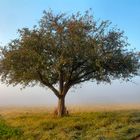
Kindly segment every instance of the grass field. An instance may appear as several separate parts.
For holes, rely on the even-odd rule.
[[[17,107],[11,108],[1,107],[0,110],[0,140],[133,140],[136,136],[140,135],[140,110],[139,106],[132,106],[126,105],[128,106],[103,106],[85,107],[86,108],[80,107],[72,107],[69,109],[71,112],[69,116],[61,118],[58,118],[52,114],[51,110],[44,108],[26,108],[28,107],[20,108],[15,108]]]

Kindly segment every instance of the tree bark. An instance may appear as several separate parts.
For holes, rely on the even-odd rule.
[[[58,102],[57,115],[60,117],[64,116],[66,112],[65,103],[65,96],[62,96],[58,98]]]

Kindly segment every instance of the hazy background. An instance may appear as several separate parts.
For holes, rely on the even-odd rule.
[[[17,33],[17,29],[25,27],[31,27],[36,24],[42,16],[43,9],[44,10],[52,9],[55,12],[65,12],[69,14],[75,12],[80,11],[82,12],[91,8],[96,19],[107,20],[112,21],[112,25],[115,25],[122,30],[124,30],[129,42],[131,45],[128,49],[134,48],[138,51],[140,51],[140,0],[0,0],[0,45],[6,45],[9,41],[18,37]],[[117,80],[112,82],[112,85],[108,84],[104,85],[105,84],[96,85],[96,83],[87,82],[81,85],[77,88],[71,89],[66,97],[66,102],[69,104],[94,104],[101,103],[105,104],[120,103],[120,104],[125,103],[140,103],[140,77],[135,77],[132,82],[128,82],[126,83],[122,81],[121,82]],[[58,99],[53,95],[51,91],[37,86],[32,88],[28,88],[20,90],[21,86],[12,87],[12,86],[7,87],[7,86],[1,83],[0,86],[0,106],[7,105],[55,105]]]

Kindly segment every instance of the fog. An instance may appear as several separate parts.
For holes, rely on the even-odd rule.
[[[77,105],[98,104],[125,104],[132,103],[136,104],[140,103],[140,78],[136,77],[138,78],[133,79],[133,82],[121,82],[117,80],[112,82],[112,84],[97,84],[93,82],[90,82],[84,83],[78,86],[71,89],[68,93],[66,97],[66,104],[69,105]],[[0,88],[1,89],[0,96],[0,106],[56,106],[57,104],[57,98],[49,89],[37,86],[33,87],[28,87],[24,89],[21,90],[21,86],[17,86],[13,87],[11,86],[7,86],[1,83]]]

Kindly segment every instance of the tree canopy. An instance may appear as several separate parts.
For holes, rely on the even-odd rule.
[[[19,30],[19,38],[12,41],[6,46],[1,48],[1,53],[0,70],[1,80],[6,83],[15,85],[20,84],[24,86],[32,86],[38,83],[43,86],[46,86],[52,90],[58,98],[65,96],[69,89],[74,86],[81,83],[89,80],[99,82],[111,82],[112,79],[124,79],[129,80],[132,76],[138,75],[139,63],[139,58],[138,54],[128,49],[129,44],[127,43],[127,39],[124,35],[124,32],[119,29],[109,26],[111,25],[109,21],[96,21],[95,19],[88,11],[83,14],[77,13],[70,16],[66,15],[65,13],[55,14],[51,11],[48,12],[44,11],[44,14],[40,21],[38,25],[33,27],[32,29],[24,28]]]

